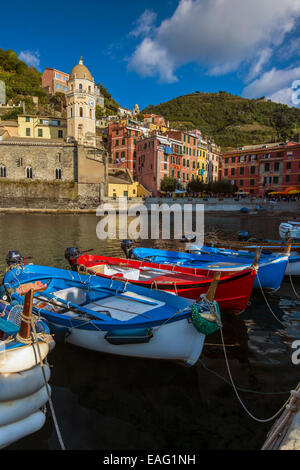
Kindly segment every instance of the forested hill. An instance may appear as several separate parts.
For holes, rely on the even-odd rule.
[[[201,130],[203,135],[213,138],[217,144],[223,148],[280,141],[288,139],[296,139],[300,132],[300,109],[281,104],[275,103],[262,97],[258,99],[247,99],[221,91],[217,93],[202,93],[198,92],[178,97],[167,102],[156,105],[150,105],[141,112],[146,113],[154,113],[164,116],[171,126],[180,129],[190,129],[197,128]]]
[[[10,50],[3,51],[0,47],[0,80],[4,81],[6,88],[6,97],[8,102],[17,104],[21,101],[25,103],[26,112],[34,114],[37,113],[45,115],[50,115],[57,112],[65,114],[66,101],[64,93],[56,93],[52,96],[48,95],[42,87],[42,74],[32,66],[28,66],[25,62],[19,60],[17,55],[14,51]],[[96,111],[98,117],[103,115],[116,114],[119,106],[103,85],[99,84],[101,94],[103,94],[105,102],[105,112],[98,105]],[[18,113],[23,112],[23,109],[16,109],[1,117],[4,119],[16,119]],[[38,105],[35,104],[32,97],[38,97]]]

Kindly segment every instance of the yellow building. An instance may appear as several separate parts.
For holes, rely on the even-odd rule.
[[[198,141],[197,152],[197,175],[201,181],[206,182],[207,174],[207,147],[205,143],[200,141]]]
[[[145,188],[139,182],[133,181],[129,170],[125,169],[110,168],[108,171],[108,197],[115,199],[122,197],[132,198],[143,197],[151,197],[152,193]]]
[[[50,139],[65,139],[67,136],[67,124],[66,119],[53,117],[48,117],[28,115],[18,115],[18,136],[21,137],[33,138]]]

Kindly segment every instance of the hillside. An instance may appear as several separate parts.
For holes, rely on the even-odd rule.
[[[291,108],[286,105],[278,104],[262,98],[256,99],[247,99],[221,91],[217,93],[202,93],[198,92],[178,97],[167,102],[156,105],[150,105],[141,112],[159,114],[165,117],[172,127],[183,129],[199,128],[205,136],[212,137],[218,145],[224,148],[263,143],[296,138],[300,131],[300,108]]]
[[[26,113],[34,114],[49,115],[58,114],[64,116],[66,115],[66,102],[64,93],[55,93],[55,95],[48,95],[42,87],[42,74],[33,67],[18,59],[17,54],[11,50],[5,50],[0,49],[0,80],[4,81],[6,86],[6,94],[7,102],[17,104],[21,101],[25,103]],[[99,85],[101,94],[103,94],[105,102],[105,110],[103,113],[102,108],[97,106],[97,110],[100,115],[116,114],[119,106],[103,85]],[[16,119],[18,113],[25,111],[16,109],[2,116],[2,119]],[[32,97],[38,97],[38,106],[34,103]]]

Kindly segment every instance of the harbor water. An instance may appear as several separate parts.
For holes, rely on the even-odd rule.
[[[52,367],[51,379],[52,397],[57,419],[66,448],[72,450],[110,450],[182,449],[255,450],[260,449],[273,422],[263,423],[254,421],[242,408],[235,395],[229,380],[219,333],[208,337],[199,364],[190,368],[168,362],[127,358],[97,353],[59,342],[47,358]],[[271,417],[288,398],[291,390],[299,383],[300,366],[292,363],[292,342],[300,337],[300,300],[291,287],[290,280],[286,277],[280,290],[268,298],[269,305],[281,323],[275,319],[260,292],[255,292],[247,309],[242,315],[224,317],[224,338],[232,375],[242,400],[251,413],[260,419]],[[0,219],[0,265],[3,278],[6,267],[5,259],[9,250],[20,250],[28,262],[70,269],[63,253],[68,246],[76,246],[83,250],[93,248],[96,254],[124,257],[119,240],[98,240],[95,228],[100,219],[94,215],[43,215],[1,214]],[[219,230],[226,237],[241,230],[247,230],[250,234],[271,239],[278,239],[279,216],[228,214],[205,214],[205,231]],[[40,431],[13,444],[7,449],[60,449],[52,419],[48,413],[46,424]],[[185,246],[174,240],[144,240],[143,246],[182,250]],[[300,279],[293,279],[295,289],[300,297]]]

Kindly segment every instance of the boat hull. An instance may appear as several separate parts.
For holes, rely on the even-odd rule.
[[[201,295],[206,293],[213,278],[213,273],[207,270],[178,267],[174,271],[174,267],[166,265],[162,266],[156,263],[142,262],[135,260],[126,260],[115,258],[86,255],[78,258],[76,265],[78,269],[82,268],[89,273],[102,277],[107,277],[102,273],[98,272],[97,268],[103,268],[104,264],[117,266],[121,269],[124,268],[134,268],[138,272],[144,269],[159,269],[163,275],[159,276],[157,281],[152,279],[145,283],[140,279],[134,280],[127,277],[123,278],[124,282],[128,280],[131,284],[161,290],[175,294],[179,296],[195,300],[199,299]],[[220,277],[216,291],[215,298],[219,305],[221,311],[233,314],[238,314],[244,311],[249,301],[251,294],[255,277],[255,270],[251,269],[247,269],[239,273],[226,273]],[[164,282],[160,281],[163,276]],[[177,277],[172,277],[175,273]],[[124,275],[127,275],[125,270]]]
[[[120,345],[110,344],[105,337],[107,332],[91,330],[81,330],[77,328],[70,329],[65,341],[76,346],[104,353],[129,357],[159,359],[169,360],[183,362],[187,365],[191,366],[195,364],[201,354],[203,348],[205,336],[197,331],[191,322],[185,319],[153,328],[153,336],[147,343],[127,344]],[[57,325],[49,323],[50,327],[55,331]]]
[[[300,224],[298,223],[294,223],[284,222],[279,225],[279,234],[282,239],[287,239],[291,238],[296,239],[300,239]]]
[[[22,305],[24,299],[17,290],[25,285],[43,281],[47,284],[42,292],[34,294],[33,310],[46,319],[51,330],[65,334],[65,341],[80,347],[105,353],[144,358],[173,360],[192,365],[197,361],[202,351],[205,335],[199,332],[191,321],[191,308],[192,300],[175,296],[165,292],[143,288],[115,280],[100,278],[96,276],[87,276],[73,271],[41,266],[27,265],[22,270],[12,269],[5,274],[4,287],[12,293],[12,298]],[[199,312],[210,313],[207,305],[203,302],[198,302]],[[121,344],[119,332],[129,341]]]
[[[167,263],[175,265],[179,264],[183,266],[206,269],[214,271],[231,272],[240,272],[245,269],[249,268],[253,260],[254,256],[246,258],[235,256],[215,255],[211,253],[203,255],[201,254],[192,254],[162,250],[134,248],[131,254],[138,259],[144,259],[150,256],[154,257],[156,262],[163,263]],[[288,256],[284,255],[272,256],[266,257],[260,263],[254,283],[252,288],[262,288],[269,292],[274,292],[279,289],[283,279],[287,264]]]

